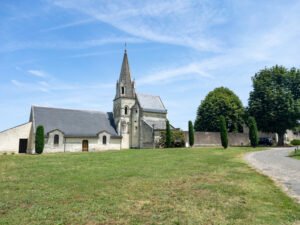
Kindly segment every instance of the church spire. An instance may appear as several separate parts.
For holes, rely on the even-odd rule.
[[[126,43],[125,42],[125,47],[122,65],[121,68],[120,76],[116,86],[117,90],[116,91],[116,99],[120,97],[133,98],[135,97],[135,92],[134,81],[131,80],[131,76],[128,58],[127,53]]]
[[[123,59],[120,75],[119,82],[127,83],[131,83],[131,79],[130,70],[128,59],[126,46],[126,42],[125,44],[125,49]]]

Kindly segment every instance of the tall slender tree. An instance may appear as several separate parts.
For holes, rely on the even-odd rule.
[[[166,148],[170,148],[171,146],[171,135],[172,135],[171,133],[170,124],[168,120],[166,120],[166,141],[165,146]]]
[[[224,116],[220,116],[219,118],[220,132],[220,136],[222,145],[225,150],[228,146],[228,134],[227,127],[226,123],[225,118]]]
[[[258,132],[256,122],[254,117],[249,117],[248,125],[249,127],[249,136],[250,142],[252,147],[256,147],[258,144]]]
[[[189,121],[188,123],[188,127],[189,141],[189,145],[191,148],[194,144],[194,129],[192,121]]]
[[[43,152],[44,148],[44,127],[40,125],[36,128],[35,141],[35,151],[37,154],[41,154]]]

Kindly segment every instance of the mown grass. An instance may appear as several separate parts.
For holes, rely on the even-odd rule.
[[[295,150],[290,153],[290,157],[293,157],[295,159],[299,159],[300,161],[300,149],[297,147]]]
[[[64,154],[32,155],[13,155],[0,156],[0,224],[148,224],[292,224],[300,221],[300,206],[288,197],[266,177],[257,173],[244,162],[241,157],[249,148],[236,148],[227,150],[207,148],[200,149],[144,150],[128,150],[116,152]]]

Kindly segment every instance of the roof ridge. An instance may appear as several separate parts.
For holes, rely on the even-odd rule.
[[[53,109],[62,110],[75,111],[90,112],[96,112],[106,114],[111,112],[106,112],[95,110],[79,109],[64,108],[52,107],[44,106],[32,105],[32,108],[38,108]]]

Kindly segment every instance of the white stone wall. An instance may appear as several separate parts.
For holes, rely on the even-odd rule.
[[[32,128],[32,123],[30,122],[25,124],[24,124],[7,130],[2,132],[0,132],[0,153],[18,153],[19,151],[19,139],[28,139],[28,144],[27,148],[31,147],[30,146],[30,135]]]
[[[66,152],[82,152],[82,142],[85,140],[89,141],[88,142],[88,151],[91,152],[95,152],[107,150],[120,150],[121,144],[121,139],[115,138],[111,138],[109,133],[104,132],[100,133],[98,137],[99,138],[89,138],[81,137],[83,138],[78,137],[74,138],[65,138],[60,136],[60,140],[59,145],[55,146],[54,145],[54,136],[55,134],[64,135],[58,131],[54,131],[50,136],[49,134],[49,138],[45,139],[45,143],[47,143],[45,146],[44,151],[45,153]],[[107,144],[103,144],[102,142],[104,134],[107,138]]]

